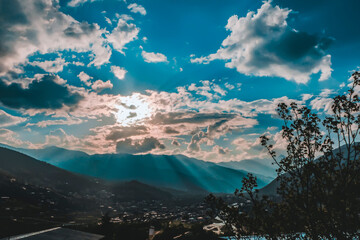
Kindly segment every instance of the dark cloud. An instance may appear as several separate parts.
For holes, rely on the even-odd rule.
[[[57,77],[50,75],[45,75],[39,80],[35,80],[29,84],[27,88],[23,88],[20,83],[12,83],[8,85],[2,80],[0,80],[0,101],[4,106],[17,109],[21,108],[28,109],[58,109],[63,107],[63,105],[72,106],[76,105],[83,97],[77,93],[72,93],[68,87],[60,84],[56,82]]]
[[[5,73],[18,64],[26,63],[26,58],[30,55],[37,53],[43,54],[60,50],[77,50],[82,52],[89,51],[93,52],[93,60],[90,64],[100,65],[108,61],[111,52],[107,46],[103,42],[105,36],[102,36],[103,31],[96,23],[90,24],[86,22],[78,22],[70,16],[60,11],[59,2],[50,0],[28,0],[24,1],[16,0],[0,0],[0,73]]]
[[[201,150],[201,144],[212,140],[224,135],[229,131],[229,127],[226,125],[227,119],[223,119],[223,120],[218,121],[213,124],[209,125],[206,132],[202,131],[199,131],[193,134],[190,142],[188,145],[187,150],[197,152]]]
[[[127,109],[134,110],[136,109],[136,106],[135,105],[131,105],[129,106],[124,103],[120,103],[120,105]]]
[[[127,115],[127,118],[133,118],[137,116],[137,113],[135,112],[130,112],[128,117]]]
[[[3,27],[18,24],[25,24],[29,23],[27,18],[23,12],[18,0],[3,0],[1,1],[0,2],[0,25]],[[2,31],[5,28],[1,28]]]
[[[204,141],[206,138],[206,133],[202,132],[204,131],[199,131],[199,132],[193,135],[191,140],[189,144],[188,145],[187,149],[190,151],[192,151],[197,152],[201,150],[200,146]]]
[[[292,66],[300,71],[307,71],[315,67],[318,63],[325,55],[324,51],[327,50],[333,41],[333,38],[319,38],[318,36],[309,34],[305,32],[299,32],[288,30],[278,38],[273,39],[261,46],[261,45],[254,49],[252,59],[248,63],[248,64],[258,68],[267,68],[274,64],[282,64],[286,63],[287,65]]]
[[[221,155],[225,155],[225,154],[229,153],[229,149],[228,148],[224,148],[220,146],[216,145],[217,146],[214,146],[213,150],[217,153]]]
[[[130,154],[143,153],[148,152],[155,149],[164,149],[165,145],[161,143],[160,142],[159,140],[153,137],[149,137],[147,138],[146,138],[141,141],[136,141],[128,138],[124,140],[120,141],[117,142],[116,149],[117,153],[126,153]]]
[[[162,124],[167,125],[185,123],[191,123],[195,124],[200,123],[204,123],[210,121],[222,119],[227,119],[229,120],[234,118],[238,115],[237,114],[225,113],[190,113],[192,112],[184,113],[176,113],[172,112],[165,114],[161,113],[157,113],[153,118],[150,123],[158,124]]]
[[[85,35],[89,35],[91,34],[97,30],[95,25],[94,24],[90,24],[86,22],[81,22],[80,24],[76,23],[69,24],[71,25],[65,29],[64,32],[65,36],[78,39],[82,38],[85,33]]]
[[[216,137],[216,135],[222,134],[226,134],[229,129],[229,127],[225,123],[229,121],[226,119],[222,120],[221,120],[213,124],[208,126],[207,131],[208,138],[209,137]]]
[[[175,146],[179,146],[182,144],[178,143],[180,142],[175,139],[174,138],[171,144]]]
[[[114,129],[106,136],[106,140],[111,140],[115,141],[119,139],[128,138],[132,136],[143,135],[148,133],[148,128],[144,126],[133,126],[129,127],[119,127]]]
[[[217,52],[206,57],[201,57],[190,60],[195,63],[206,63],[218,59],[226,60],[226,67],[230,68],[234,68],[239,72],[247,75],[264,76],[273,76],[280,77],[300,83],[307,83],[310,79],[310,75],[321,72],[320,80],[327,80],[331,75],[331,57],[326,51],[332,42],[332,38],[324,38],[304,32],[295,30],[287,21],[291,9],[281,8],[272,5],[271,1],[264,1],[260,9],[256,12],[250,12],[244,17],[239,17],[234,15],[229,18],[225,28],[231,32],[226,38]]]
[[[171,127],[167,126],[166,128],[165,126],[164,133],[171,134],[177,134],[180,132]]]
[[[22,12],[22,8],[17,0],[2,0],[0,3],[0,40],[1,38],[0,45],[0,58],[6,57],[15,53],[13,46],[13,42],[21,35],[17,32],[12,30],[14,27],[19,26],[26,25],[29,23],[26,15]],[[4,66],[5,62],[0,61],[0,73],[3,69],[7,68]],[[26,35],[31,35],[31,32],[27,32]]]
[[[274,4],[278,4],[282,7],[286,7],[299,12],[300,14],[293,15],[292,17],[299,19],[302,25],[302,28],[310,29],[312,31],[317,31],[320,29],[326,29],[326,32],[339,40],[338,44],[348,44],[352,42],[358,42],[360,35],[360,27],[354,27],[354,23],[358,23],[358,9],[360,9],[360,1],[356,0],[347,0],[345,5],[345,1],[329,0],[319,0],[315,1],[311,0],[304,0],[300,1],[296,0],[274,0]],[[305,20],[302,16],[306,16]]]

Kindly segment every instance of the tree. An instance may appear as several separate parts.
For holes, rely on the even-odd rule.
[[[257,190],[256,178],[250,174],[244,179],[242,188],[234,193],[241,203],[247,200],[251,203],[235,207],[229,206],[224,201],[213,196],[208,197],[209,202],[216,206],[217,213],[221,214],[227,225],[234,235],[239,237],[254,234],[274,239],[281,237],[291,239],[297,238],[312,239],[352,239],[359,236],[360,222],[360,145],[359,141],[360,121],[360,100],[358,94],[360,87],[360,73],[356,72],[352,74],[353,83],[347,94],[334,97],[330,111],[322,119],[309,108],[292,103],[289,106],[283,103],[279,104],[277,110],[278,115],[283,121],[282,136],[287,142],[286,152],[288,156],[278,158],[273,146],[267,136],[261,136],[261,143],[268,151],[277,167],[277,196],[265,196]]]

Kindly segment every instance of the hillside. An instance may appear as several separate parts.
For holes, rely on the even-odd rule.
[[[177,199],[169,192],[173,190],[164,190],[135,181],[127,182],[108,182],[91,177],[81,176],[51,165],[10,149],[0,148],[0,224],[2,227],[0,233],[0,238],[11,235],[20,234],[37,230],[54,227],[66,223],[78,221],[82,222],[91,221],[96,221],[102,214],[120,206],[132,206],[134,202],[152,202],[156,201],[173,203]],[[118,213],[113,211],[114,214]]]
[[[0,148],[0,182],[1,186],[0,191],[2,195],[8,195],[13,191],[15,195],[18,194],[15,187],[24,185],[36,189],[46,189],[59,195],[65,197],[72,198],[72,194],[79,198],[91,195],[97,196],[104,192],[110,195],[116,195],[117,200],[129,201],[135,199],[139,200],[150,199],[168,199],[172,197],[170,193],[142,183],[133,181],[131,182],[108,182],[91,177],[84,176],[72,173],[68,171],[54,166],[48,163],[40,161],[16,151],[4,148]],[[14,190],[9,191],[12,187]]]

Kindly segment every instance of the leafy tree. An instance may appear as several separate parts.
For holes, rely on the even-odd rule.
[[[360,100],[358,94],[360,87],[360,73],[355,71],[352,75],[353,83],[347,94],[334,97],[331,108],[327,115],[322,119],[308,108],[304,106],[299,106],[295,103],[288,105],[281,103],[276,110],[279,116],[283,121],[282,136],[287,142],[286,152],[287,156],[278,158],[273,146],[267,136],[261,136],[261,143],[268,151],[278,168],[277,170],[278,176],[274,183],[277,187],[277,194],[273,196],[266,196],[257,190],[256,178],[250,174],[244,179],[242,188],[234,194],[239,197],[239,204],[235,206],[230,206],[224,201],[213,196],[208,197],[209,202],[213,204],[217,213],[224,219],[228,230],[238,238],[250,235],[265,236],[271,239],[283,238],[292,239],[298,238],[309,239],[352,239],[360,236],[360,161],[359,157],[360,151],[359,135],[360,127]]]

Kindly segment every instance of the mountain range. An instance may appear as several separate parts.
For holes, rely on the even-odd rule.
[[[217,164],[187,157],[182,155],[154,155],[150,154],[142,155],[118,154],[101,154],[89,155],[83,152],[68,150],[56,147],[50,147],[42,149],[12,149],[68,171],[79,174],[94,177],[108,181],[130,181],[135,180],[150,185],[161,188],[168,188],[188,192],[204,192],[227,193],[233,193],[236,188],[240,188],[243,177],[249,172],[245,170],[241,169],[241,164],[235,167],[235,163],[229,164]],[[264,165],[254,162],[252,165],[256,166],[263,171],[258,170],[255,174],[257,176],[259,187],[263,187],[274,179],[270,176],[265,176],[258,173],[266,173],[266,169],[270,170]],[[247,170],[252,166],[247,162]]]
[[[83,195],[98,195],[107,192],[107,196],[116,194],[119,199],[127,201],[150,199],[150,200],[171,198],[172,194],[164,190],[135,181],[123,182],[109,182],[96,178],[86,176],[70,172],[66,170],[57,167],[45,162],[37,160],[24,154],[8,149],[0,147],[0,196],[9,196],[9,194],[18,194],[16,190],[16,186],[21,186],[27,188],[47,190],[48,193],[51,192],[63,197],[67,198],[74,193],[79,199]],[[23,189],[19,192],[29,192]]]

